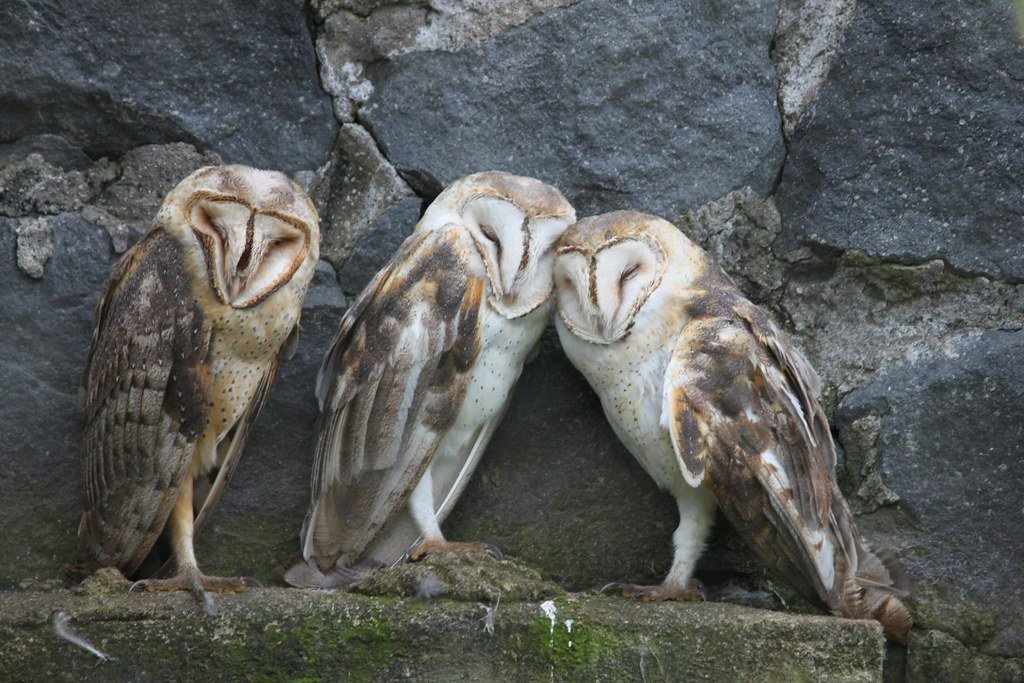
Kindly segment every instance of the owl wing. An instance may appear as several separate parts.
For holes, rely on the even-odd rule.
[[[844,570],[836,565],[836,559],[848,555],[850,538],[836,534],[833,516],[835,451],[825,416],[817,402],[821,384],[812,368],[765,313],[745,300],[735,296],[729,305],[709,316],[693,319],[685,326],[673,352],[666,374],[663,417],[686,481],[695,486],[705,482],[712,489],[724,514],[759,555],[813,601],[832,603],[842,588],[835,576]]]
[[[95,313],[93,339],[87,362],[83,388],[86,398],[85,463],[88,507],[81,520],[78,537],[79,561],[87,567],[116,566],[130,576],[148,553],[166,523],[206,421],[211,374],[207,360],[211,329],[193,298],[191,283],[176,243],[161,230],[155,229],[121,258],[112,271]]]
[[[326,558],[345,566],[356,561],[406,502],[459,411],[466,392],[467,379],[482,344],[483,279],[470,272],[475,252],[461,241],[461,233],[455,229],[412,234],[386,268],[380,272],[346,314],[317,379],[321,414],[312,481],[312,503],[302,531],[304,558]]]

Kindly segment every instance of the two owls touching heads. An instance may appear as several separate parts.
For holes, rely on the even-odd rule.
[[[865,543],[835,482],[835,447],[818,399],[822,384],[810,364],[764,311],[747,301],[709,255],[671,224],[649,214],[621,211],[579,220],[561,192],[535,179],[485,171],[455,181],[430,205],[407,240],[347,310],[320,370],[315,391],[320,406],[309,507],[301,532],[301,556],[283,576],[293,586],[343,587],[358,577],[429,553],[494,551],[487,544],[447,541],[439,527],[463,490],[505,411],[524,364],[534,355],[553,308],[561,347],[597,393],[613,430],[650,476],[677,500],[680,518],[671,568],[660,585],[614,584],[623,594],[648,600],[701,600],[701,585],[691,576],[718,508],[760,558],[810,600],[843,616],[879,619],[891,639],[905,641],[912,621],[899,599],[907,590],[899,563]],[[198,596],[245,589],[245,579],[208,576],[200,571],[191,544],[223,492],[282,361],[295,347],[302,301],[320,251],[318,217],[307,196],[284,175],[237,166],[199,169],[169,193],[148,234],[115,265],[98,306],[86,374],[86,508],[79,527],[77,573],[113,565],[148,590],[190,590]]]

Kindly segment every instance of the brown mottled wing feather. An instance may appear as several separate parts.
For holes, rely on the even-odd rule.
[[[831,464],[836,460],[826,421],[816,401],[819,382],[806,362],[763,312],[739,297],[720,293],[728,302],[726,306],[709,307],[707,315],[692,319],[683,329],[668,368],[665,392],[666,417],[675,450],[693,479],[703,480],[714,492],[724,514],[759,555],[813,601],[832,604],[841,588],[833,544],[842,541],[829,532],[833,498]]]
[[[317,378],[321,415],[312,482],[312,503],[303,528],[303,552],[306,559],[316,558],[324,569],[336,561],[343,567],[355,562],[397,512],[401,510],[457,414],[465,394],[467,377],[480,349],[484,281],[468,272],[473,247],[462,243],[459,230],[414,233],[348,311]]]
[[[176,243],[160,229],[154,229],[116,264],[96,311],[94,336],[84,379],[86,401],[85,462],[88,506],[79,526],[78,562],[86,567],[115,566],[130,575],[152,547],[165,524],[194,451],[196,440],[206,425],[210,374],[207,358],[211,330],[193,300],[191,284]]]

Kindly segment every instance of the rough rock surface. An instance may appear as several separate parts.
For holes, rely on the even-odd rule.
[[[400,201],[385,213],[356,244],[351,254],[345,261],[338,273],[339,282],[345,295],[351,297],[359,294],[381,268],[387,264],[403,242],[412,232],[420,217],[421,201],[413,196]]]
[[[322,226],[321,257],[338,266],[345,263],[359,239],[368,231],[373,229],[394,204],[403,198],[411,195],[411,190],[382,156],[373,139],[363,127],[347,123],[341,128],[331,161],[331,174],[326,180],[327,188],[317,190],[327,195]]]
[[[507,601],[539,601],[564,595],[564,590],[554,583],[544,580],[537,571],[512,559],[499,560],[483,554],[453,553],[444,555],[428,555],[421,561],[404,563],[373,574],[352,584],[348,590],[354,593],[372,596],[406,597],[424,599],[436,597],[495,603],[500,598]]]
[[[789,321],[792,334],[829,386],[844,395],[888,367],[949,353],[966,336],[976,335],[987,329],[1011,329],[1024,327],[1024,286],[995,282],[983,277],[965,277],[954,274],[937,261],[912,267],[884,262],[857,252],[848,252],[834,261],[809,260],[792,268],[779,303],[781,319]]]
[[[1024,561],[1024,537],[1020,532],[1024,500],[1024,332],[989,332],[950,351],[948,356],[887,371],[841,401],[835,421],[851,467],[856,468],[855,480],[865,472],[879,471],[892,495],[872,514],[862,518],[862,524],[899,552],[916,584],[908,603],[919,627],[942,630],[985,653],[1001,657],[1024,657],[1024,584],[1019,580]]]
[[[335,98],[335,111],[342,121],[353,119],[356,105],[366,101],[374,86],[365,76],[365,65],[373,61],[414,51],[437,50],[454,51],[479,43],[509,28],[520,25],[540,13],[552,8],[572,4],[578,0],[449,0],[403,2],[347,0],[322,0],[311,3],[322,26],[317,41],[317,52],[321,66],[321,77],[325,90]]]
[[[776,21],[776,4],[762,1],[737,10],[732,3],[645,2],[643,13],[621,2],[594,0],[547,12],[476,47],[453,53],[414,53],[372,65],[367,72],[375,90],[360,113],[387,157],[420,194],[430,195],[460,176],[489,167],[535,176],[555,184],[572,200],[580,215],[626,207],[673,216],[747,184],[763,194],[773,187],[784,153],[776,92],[776,76],[768,54]],[[672,78],[656,78],[657,73],[672,73]]]
[[[141,144],[185,141],[215,150],[228,160],[289,171],[319,167],[326,160],[337,125],[331,115],[330,101],[319,86],[313,45],[301,3],[233,0],[219,4],[215,12],[203,0],[183,0],[172,3],[104,1],[85,3],[4,3],[0,12],[0,73],[0,142],[38,133],[56,133],[95,154],[119,153]]]
[[[0,473],[0,529],[5,529],[5,536],[20,542],[0,544],[0,588],[8,587],[29,576],[57,577],[62,565],[71,560],[83,488],[81,463],[83,419],[77,393],[91,331],[92,309],[115,255],[105,230],[67,212],[51,219],[53,248],[43,279],[34,280],[19,270],[15,259],[13,221],[0,219],[0,329],[4,330],[3,351],[0,355],[0,381],[4,398],[0,403],[0,442],[4,443],[5,465]]]
[[[7,680],[178,680],[186,670],[191,678],[226,680],[574,680],[796,680],[877,681],[881,677],[884,647],[880,628],[872,622],[784,614],[717,604],[644,604],[614,599],[571,596],[550,602],[547,614],[537,602],[500,601],[493,615],[493,634],[486,631],[487,606],[476,602],[385,600],[317,591],[266,588],[218,598],[219,619],[205,618],[188,595],[73,595],[65,591],[0,593],[0,678]],[[52,616],[63,613],[69,629],[114,659],[104,662],[54,634]]]
[[[941,259],[959,271],[1021,282],[1024,278],[1024,204],[1020,189],[1024,184],[1024,88],[1024,47],[1018,39],[1009,3],[993,0],[975,0],[957,3],[894,3],[883,0],[862,0],[833,62],[828,82],[821,90],[805,130],[795,136],[777,197],[784,224],[780,249],[808,243],[834,249],[858,249],[890,260],[911,263]]]
[[[824,83],[833,57],[846,27],[854,15],[856,0],[782,0],[779,4],[778,24],[772,50],[772,56],[779,78],[779,105],[782,111],[784,129],[787,139],[792,136],[801,118]]]
[[[121,157],[116,174],[104,188],[97,201],[98,206],[141,230],[147,229],[166,195],[182,180],[200,167],[219,164],[223,162],[220,156],[212,153],[202,153],[192,146],[181,142],[163,145],[146,145],[130,150]]]
[[[760,305],[771,303],[776,293],[782,288],[786,264],[772,252],[771,246],[781,229],[779,215],[772,199],[763,199],[751,188],[745,187],[699,207],[676,220],[675,225],[710,254],[734,280],[744,294]]]
[[[907,683],[930,683],[934,681],[986,681],[996,683],[1011,683],[1024,680],[1024,658],[1014,657],[993,657],[980,655],[966,647],[950,636],[936,630],[916,634],[908,652],[906,676]]]
[[[613,580],[658,581],[667,569],[671,559],[671,536],[679,520],[673,498],[661,492],[620,443],[603,417],[597,396],[564,356],[553,329],[547,330],[539,357],[525,368],[512,405],[484,455],[473,480],[443,528],[453,540],[491,541],[510,557],[521,560],[568,587],[578,589],[598,587]]]

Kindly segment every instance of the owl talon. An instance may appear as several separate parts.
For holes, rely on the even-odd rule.
[[[240,577],[223,578],[219,577],[211,577],[197,573],[186,573],[166,579],[147,579],[134,582],[129,588],[129,594],[138,588],[147,592],[163,592],[186,591],[192,592],[199,602],[204,602],[206,592],[231,594],[242,592],[252,585],[261,585],[252,578]]]
[[[489,543],[455,542],[440,540],[427,540],[419,543],[409,549],[404,558],[405,562],[416,562],[422,560],[427,554],[446,554],[462,552],[467,553],[483,554],[500,561],[504,560],[504,555],[497,547]]]
[[[482,544],[484,554],[498,561],[504,561],[505,557],[502,551],[496,546],[492,544],[484,542]]]
[[[601,592],[620,591],[623,597],[648,602],[676,601],[693,602],[701,602],[706,601],[703,585],[696,579],[691,579],[683,589],[664,585],[642,585],[619,582],[610,583],[601,588]]]

